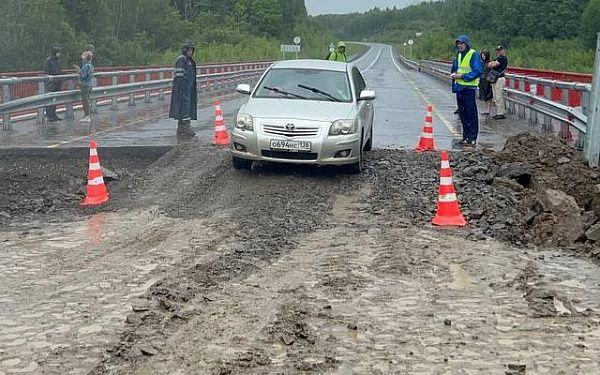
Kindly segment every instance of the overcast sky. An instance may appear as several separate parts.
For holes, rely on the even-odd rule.
[[[401,8],[411,4],[419,3],[422,0],[305,0],[305,1],[309,15],[336,13],[346,13],[367,11],[375,7],[383,8],[396,6],[396,7]]]

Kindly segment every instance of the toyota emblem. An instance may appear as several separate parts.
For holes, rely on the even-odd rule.
[[[291,123],[289,123],[285,125],[286,130],[293,130],[295,129],[295,125]]]

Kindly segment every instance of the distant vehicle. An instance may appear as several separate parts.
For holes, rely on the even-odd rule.
[[[324,165],[344,165],[353,173],[361,173],[363,151],[370,151],[372,146],[374,109],[371,102],[375,99],[375,91],[367,90],[365,82],[359,70],[351,64],[320,60],[291,60],[274,63],[262,76],[257,86],[253,89],[247,84],[238,85],[237,92],[251,96],[239,110],[231,142],[233,166],[237,169],[250,169],[254,161]]]

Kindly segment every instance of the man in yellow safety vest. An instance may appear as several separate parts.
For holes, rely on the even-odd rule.
[[[476,94],[481,76],[483,71],[483,65],[479,53],[471,47],[471,40],[465,35],[461,35],[456,40],[457,54],[453,62],[451,72],[451,76],[453,80],[452,91],[457,94],[458,112],[462,124],[463,136],[462,145],[474,146],[476,145],[479,128],[478,114],[476,100]]]

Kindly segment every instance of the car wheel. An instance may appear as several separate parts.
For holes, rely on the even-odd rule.
[[[250,170],[252,166],[253,161],[251,160],[244,159],[233,156],[232,159],[232,163],[234,168],[238,170]]]
[[[360,145],[362,146],[358,149],[360,150],[359,157],[359,161],[355,163],[348,165],[347,168],[348,172],[352,174],[358,174],[362,173],[362,161],[363,151],[364,145]],[[362,141],[364,135],[365,134],[361,135],[361,139]]]

